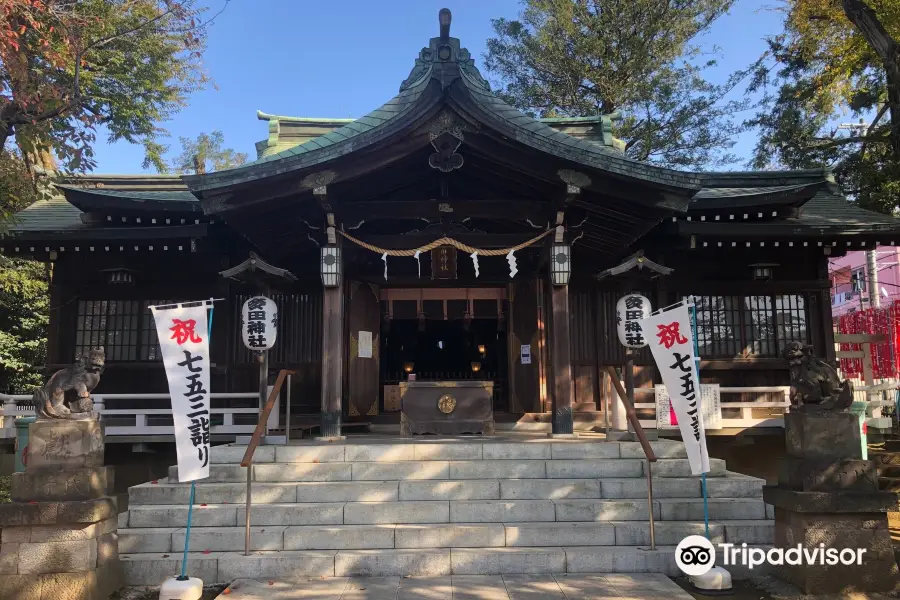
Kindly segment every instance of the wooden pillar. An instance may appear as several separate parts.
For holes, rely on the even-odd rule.
[[[326,285],[323,290],[321,405],[321,437],[327,439],[341,437],[342,404],[344,374],[344,311],[343,268],[344,262],[336,231],[336,222],[332,209],[332,203],[328,196],[328,189],[325,185],[313,189],[314,196],[326,212],[326,240],[329,247],[337,247],[337,281],[329,280],[336,285]],[[324,260],[319,269],[324,269]],[[326,283],[323,274],[323,284]]]
[[[548,336],[551,356],[551,370],[552,384],[551,388],[553,412],[552,419],[552,434],[573,434],[572,383],[572,374],[570,350],[568,286],[559,286],[551,285],[551,305],[552,319]]]
[[[343,365],[343,291],[341,287],[324,287],[323,300],[323,336],[322,361],[321,432],[322,438],[341,437]]]

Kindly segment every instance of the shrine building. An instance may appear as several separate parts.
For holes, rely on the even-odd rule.
[[[721,385],[723,433],[777,423],[789,378],[782,351],[790,341],[811,345],[818,356],[834,361],[828,259],[900,241],[900,220],[861,209],[845,199],[828,170],[687,173],[627,158],[607,116],[535,119],[504,103],[480,73],[471,54],[450,33],[449,11],[442,13],[440,33],[420,50],[394,98],[357,120],[258,115],[266,131],[254,161],[232,169],[186,176],[90,175],[59,180],[57,196],[22,210],[0,242],[4,255],[48,262],[51,269],[48,373],[103,345],[108,365],[95,394],[107,395],[105,409],[139,410],[169,407],[160,397],[168,389],[149,305],[216,298],[212,330],[212,393],[247,393],[259,390],[259,359],[241,340],[241,309],[248,297],[267,294],[279,307],[278,340],[266,358],[269,381],[283,368],[295,371],[278,409],[283,424],[289,403],[293,421],[317,435],[338,435],[355,427],[399,428],[401,404],[414,395],[456,388],[454,433],[486,432],[469,422],[560,433],[605,427],[604,407],[617,401],[609,366],[619,378],[627,357],[616,331],[615,304],[627,292],[640,292],[657,308],[695,297],[702,382]],[[647,349],[634,353],[636,396],[642,418],[653,419],[651,387],[660,382]],[[257,406],[253,398],[219,401],[218,408]],[[149,415],[148,425],[172,425],[169,415]]]

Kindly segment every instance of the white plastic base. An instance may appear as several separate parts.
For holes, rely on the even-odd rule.
[[[690,576],[689,581],[696,590],[702,594],[716,595],[729,593],[732,588],[732,578],[729,572],[722,567],[714,566],[705,574],[698,576]]]
[[[203,581],[198,578],[189,578],[185,580],[180,580],[175,577],[170,577],[165,580],[160,589],[159,600],[200,600],[203,592]]]

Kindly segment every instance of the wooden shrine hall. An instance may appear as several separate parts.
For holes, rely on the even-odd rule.
[[[548,423],[556,434],[596,425],[615,392],[606,367],[622,368],[626,355],[616,336],[615,303],[625,292],[641,292],[658,308],[694,295],[703,382],[738,387],[787,385],[789,377],[780,352],[792,340],[810,344],[819,356],[834,360],[827,260],[849,251],[900,242],[900,220],[863,210],[845,199],[827,170],[706,173],[673,170],[627,158],[607,116],[535,119],[502,102],[481,76],[470,53],[450,34],[451,12],[443,10],[438,34],[422,48],[395,98],[359,119],[316,119],[259,114],[269,133],[257,146],[257,160],[233,169],[189,176],[95,175],[57,180],[58,196],[21,211],[0,244],[5,255],[49,262],[52,270],[48,371],[68,363],[92,346],[105,346],[108,366],[97,393],[162,393],[168,389],[148,305],[218,297],[212,335],[213,392],[250,392],[259,388],[257,359],[240,342],[240,310],[247,297],[269,294],[279,306],[279,339],[268,355],[269,378],[285,367],[296,373],[288,402],[295,418],[321,422],[321,435],[340,436],[343,423],[401,424],[406,433],[488,433],[500,423]],[[635,353],[637,387],[659,383],[648,352]],[[671,271],[613,269],[636,252]],[[770,394],[747,392],[743,401],[771,401]],[[149,408],[124,398],[115,408]]]

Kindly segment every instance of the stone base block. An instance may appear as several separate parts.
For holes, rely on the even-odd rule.
[[[66,420],[38,420],[29,425],[29,442],[28,463],[26,468],[28,472],[68,469],[102,467],[104,458],[104,444],[102,424],[95,420],[78,421]]]
[[[108,600],[109,596],[124,585],[123,569],[118,564],[93,571],[85,572],[72,572],[36,575],[9,575],[0,577],[0,598],[14,600]]]
[[[0,533],[0,543],[4,544],[17,543],[35,543],[54,542],[77,541],[93,539],[115,532],[117,527],[117,519],[111,518],[94,523],[82,523],[4,527]]]
[[[795,411],[784,416],[784,443],[786,455],[801,458],[829,458],[842,459],[849,458],[862,459],[862,445],[860,440],[859,419],[853,414],[848,412],[830,413],[815,413]]]
[[[15,502],[88,500],[100,498],[109,495],[113,489],[113,467],[92,467],[71,470],[39,471],[29,471],[13,474],[11,498]]]
[[[774,505],[776,509],[781,508],[795,512],[810,513],[882,513],[896,511],[898,507],[898,496],[896,492],[870,491],[808,492],[789,490],[774,486],[764,486],[763,491],[763,498],[766,503]]]
[[[895,589],[900,583],[900,573],[896,564],[886,513],[857,513],[821,514],[791,511],[784,508],[776,508],[775,533],[775,546],[788,550],[799,546],[806,552],[818,551],[819,555],[812,560],[813,564],[783,565],[776,572],[781,578],[797,586],[806,594],[833,594],[851,591],[864,592],[883,592]]]
[[[820,565],[785,566],[775,569],[775,574],[780,578],[794,585],[804,594],[833,594],[853,592],[872,593],[893,591],[897,587],[900,576],[896,562],[892,556],[875,560],[864,560],[862,565],[838,566]]]
[[[108,496],[96,499],[79,501],[16,502],[0,504],[0,530],[9,527],[35,525],[53,525],[87,523],[94,523],[117,517],[118,513],[116,501]]]
[[[877,467],[874,461],[850,459],[806,459],[794,457],[787,457],[780,461],[778,481],[780,487],[800,491],[837,491],[841,490],[870,491],[878,490]]]

